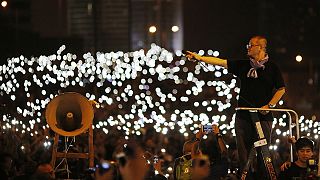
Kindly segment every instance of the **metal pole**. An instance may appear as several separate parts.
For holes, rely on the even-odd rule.
[[[300,137],[300,131],[298,115],[294,110],[288,109],[275,109],[257,108],[241,107],[237,107],[236,110],[240,110],[257,111],[268,111],[283,112],[287,112],[289,115],[289,134],[291,138],[292,136],[292,125],[293,125],[291,116],[290,112],[291,113],[295,115],[295,120],[297,139],[301,138]],[[291,143],[290,148],[290,159],[292,163],[293,161],[293,148]]]

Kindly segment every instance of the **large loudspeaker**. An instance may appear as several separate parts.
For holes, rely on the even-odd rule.
[[[94,114],[93,108],[91,103],[85,97],[78,93],[72,92],[66,92],[52,99],[47,106],[46,111],[46,120],[51,129],[56,133],[65,136],[76,136],[80,134],[85,132],[91,125],[93,120]]]

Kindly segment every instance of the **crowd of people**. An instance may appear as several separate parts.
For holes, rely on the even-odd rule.
[[[175,134],[169,134],[165,135],[157,133],[152,127],[146,129],[144,135],[131,137],[129,141],[125,139],[122,133],[115,128],[110,128],[110,132],[106,134],[102,131],[94,130],[94,143],[95,167],[92,169],[89,168],[87,159],[67,159],[67,164],[59,162],[63,159],[57,159],[55,168],[50,165],[53,140],[53,133],[49,130],[39,130],[37,135],[22,134],[11,129],[2,130],[0,137],[1,154],[0,159],[1,172],[0,173],[1,179],[46,179],[63,178],[86,179],[119,179],[120,175],[123,179],[133,179],[129,177],[137,177],[137,179],[239,179],[241,175],[237,150],[234,137],[220,134],[218,126],[214,125],[211,132],[207,134],[200,129],[194,136],[185,138],[183,135]],[[307,166],[306,162],[311,158],[316,159],[316,153],[310,153],[314,149],[315,145],[310,146],[310,140],[306,143],[309,149],[305,151],[305,145],[300,145],[296,142],[297,161],[289,163],[289,151],[287,137],[283,137],[283,142],[278,151],[272,151],[274,165],[280,173],[280,165],[284,163],[283,171],[287,167],[291,166],[293,168],[302,164],[303,171],[307,172]],[[75,142],[70,144],[69,152],[88,152],[87,135],[83,135],[77,136]],[[65,141],[63,136],[59,142],[59,150],[63,152]],[[284,177],[281,172],[279,177]],[[50,144],[45,147],[45,143]],[[301,159],[305,163],[300,163]]]

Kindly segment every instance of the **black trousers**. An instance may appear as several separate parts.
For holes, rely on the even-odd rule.
[[[243,169],[248,160],[249,153],[253,146],[254,142],[258,140],[258,136],[254,125],[251,119],[241,119],[238,117],[236,117],[235,126],[236,136],[236,140],[239,158],[240,171],[241,173]],[[265,169],[261,153],[257,151],[258,154],[257,159],[257,166],[255,167],[256,173],[257,174],[259,175],[260,179],[266,177],[267,177],[267,173]],[[269,145],[271,137],[272,123],[272,121],[261,121],[261,126],[264,132],[264,135],[267,140],[268,144]],[[249,179],[256,179],[251,176],[250,174],[248,178]]]

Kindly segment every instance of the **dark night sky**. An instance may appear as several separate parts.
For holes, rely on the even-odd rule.
[[[246,51],[245,46],[252,35],[260,34],[266,36],[269,41],[269,53],[280,59],[293,59],[299,53],[313,58],[317,58],[318,44],[320,40],[320,0],[283,0],[279,1],[275,0],[259,0],[223,1],[201,0],[197,1],[191,0],[183,0],[184,48],[193,50],[206,49],[213,49],[221,51],[221,56],[236,58],[243,58]],[[48,49],[63,43],[68,35],[66,15],[66,5],[67,1],[59,0],[31,0],[27,1],[21,0],[11,0],[6,11],[1,6],[1,24],[0,32],[7,35],[2,40],[0,51],[4,58],[22,53],[28,55],[40,55],[41,49],[45,52],[49,51]],[[16,31],[15,24],[20,24],[27,23],[26,28],[20,28]],[[15,18],[18,12],[20,19]],[[11,10],[16,8],[20,11]],[[46,38],[46,40],[41,40],[41,38]]]
[[[250,16],[257,13],[254,9],[255,3],[249,6],[245,3],[234,1],[237,3],[233,3],[222,1],[203,1],[203,3],[195,3],[189,0],[190,1],[185,1],[185,6],[184,13],[185,19],[184,23],[185,27],[185,48],[194,50],[211,48],[217,50],[223,50],[221,53],[225,55],[238,56],[240,51],[241,52],[245,51],[244,47],[249,37],[257,32],[258,29],[257,24],[257,16]]]
[[[300,53],[312,57],[317,58],[317,45],[320,40],[320,1],[307,1],[299,0],[291,1],[287,0],[279,1],[272,0],[268,1],[251,1],[247,0],[241,1],[200,1],[184,0],[185,5],[184,14],[185,19],[184,23],[185,27],[185,48],[194,50],[211,48],[213,49],[222,50],[221,55],[236,58],[242,57],[246,50],[244,48],[250,37],[257,34],[266,36],[269,41],[269,53],[280,59],[286,59],[293,58]]]

